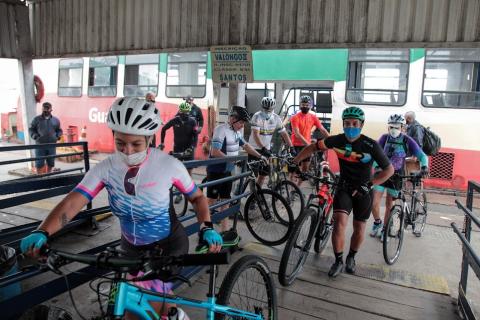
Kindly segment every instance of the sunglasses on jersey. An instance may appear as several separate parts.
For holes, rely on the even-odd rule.
[[[133,196],[136,194],[135,189],[135,184],[130,181],[137,176],[139,169],[139,167],[132,167],[130,168],[129,168],[125,175],[124,180],[124,188],[126,193]]]

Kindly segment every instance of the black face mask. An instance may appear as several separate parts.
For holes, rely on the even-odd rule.
[[[302,113],[305,114],[307,114],[309,112],[310,108],[308,107],[302,107],[300,108]]]
[[[51,112],[49,111],[43,111],[42,113],[43,117],[46,117],[47,118],[51,116]]]

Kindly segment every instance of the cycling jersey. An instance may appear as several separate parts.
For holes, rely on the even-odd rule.
[[[240,148],[246,143],[241,133],[232,129],[230,124],[222,124],[215,127],[213,135],[211,145],[211,149],[216,149],[222,151],[225,155],[230,156],[234,156],[238,155]],[[214,164],[207,166],[207,172],[217,172],[215,173],[229,172],[233,171],[234,167],[234,163],[222,163],[218,164]]]
[[[128,179],[126,174],[137,167],[128,167],[118,153],[112,155],[87,172],[83,179],[74,190],[91,200],[105,187],[108,193],[110,206],[113,214],[119,218],[123,238],[133,245],[146,245],[167,238],[178,222],[175,215],[170,213],[170,189],[173,185],[180,191],[188,196],[196,192],[197,188],[184,166],[181,162],[157,149],[149,148],[146,159],[138,167],[136,175]],[[127,194],[127,183],[134,186],[134,195]]]
[[[260,135],[260,140],[263,146],[269,150],[270,150],[272,137],[275,130],[279,130],[279,132],[285,132],[286,130],[283,124],[281,119],[278,115],[274,113],[268,114],[262,111],[257,111],[253,116],[251,120],[251,130],[258,130]],[[257,149],[261,149],[261,146],[258,145],[255,140],[252,133],[249,139],[249,144],[253,147]]]
[[[319,140],[318,143],[322,150],[322,143],[326,147],[334,150],[339,160],[340,168],[340,175],[342,180],[354,186],[359,186],[368,182],[371,180],[371,171],[373,161],[376,161],[382,169],[386,169],[391,164],[379,145],[376,141],[368,137],[361,135],[359,138],[352,142],[348,141],[344,134],[338,134],[340,135],[330,136],[323,140]]]
[[[174,141],[173,152],[183,152],[189,148],[193,148],[196,146],[197,128],[198,128],[196,120],[188,115],[184,116],[177,115],[169,121],[162,127],[161,132],[161,143],[163,144],[164,142],[166,131],[173,126],[174,130]]]
[[[428,158],[413,138],[403,134],[396,138],[391,137],[389,134],[383,134],[380,138],[378,142],[381,147],[383,147],[384,152],[391,162],[394,168],[397,173],[403,174],[403,171],[405,163],[405,158],[410,154],[416,156],[419,160],[422,166],[428,166]]]
[[[311,138],[312,128],[315,127],[319,129],[323,127],[321,123],[314,113],[309,113],[305,114],[301,112],[299,112],[293,116],[292,116],[290,120],[292,129],[292,134],[291,138],[293,146],[305,146],[304,142],[299,138],[295,135],[294,128],[297,127],[300,133],[307,141],[309,143],[311,142]]]

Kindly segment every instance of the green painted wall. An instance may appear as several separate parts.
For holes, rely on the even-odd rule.
[[[166,73],[167,71],[167,64],[168,54],[166,53],[161,53],[160,56],[160,72]]]
[[[424,57],[425,55],[425,49],[421,48],[413,48],[415,49],[410,49],[410,62],[412,63]]]
[[[348,49],[300,49],[295,50],[265,50],[253,51],[254,67],[254,77],[255,81],[281,80],[325,80],[344,81],[346,77],[348,54]]]

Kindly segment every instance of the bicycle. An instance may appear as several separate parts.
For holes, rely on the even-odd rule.
[[[274,282],[267,264],[261,258],[251,255],[244,256],[232,265],[224,278],[219,290],[217,299],[216,290],[217,264],[229,264],[229,254],[226,252],[214,254],[187,254],[180,256],[160,256],[153,251],[139,258],[132,259],[120,256],[118,251],[111,248],[97,255],[85,254],[77,254],[51,249],[47,249],[47,267],[57,273],[62,274],[59,268],[69,262],[78,262],[96,267],[105,270],[113,271],[114,276],[98,284],[96,290],[101,313],[101,319],[122,319],[126,311],[136,315],[141,319],[161,319],[149,303],[156,302],[180,305],[206,310],[206,319],[210,320],[231,319],[249,319],[254,320],[277,319],[277,300]],[[176,296],[171,294],[154,292],[135,285],[130,282],[150,280],[169,272],[171,268],[176,266],[210,266],[207,300],[203,301]],[[102,307],[100,288],[103,283],[111,283],[106,310]],[[143,275],[133,279],[125,279],[126,272],[135,272],[144,271]],[[175,276],[165,281],[177,280],[190,284],[188,279],[181,276]],[[173,319],[177,319],[174,315],[176,308],[172,306],[169,310]],[[255,287],[249,291],[241,291],[249,284]],[[72,303],[76,309],[74,299],[70,292]],[[255,292],[253,299],[248,296]],[[250,272],[255,274],[250,278]],[[81,319],[86,319],[80,314]],[[240,307],[235,306],[242,303]]]
[[[270,171],[267,185],[269,189],[273,190],[281,195],[287,202],[291,208],[294,215],[294,220],[296,220],[305,207],[305,200],[302,192],[297,185],[288,179],[288,165],[290,154],[284,154],[277,156],[273,156],[269,158]]]
[[[320,177],[316,177],[308,173],[303,173],[304,176],[315,181],[316,191],[315,193],[310,194],[306,207],[295,223],[292,233],[285,246],[280,263],[278,275],[280,283],[284,286],[288,286],[292,284],[301,271],[308,257],[314,239],[314,250],[319,255],[325,248],[333,228],[333,201],[335,192],[338,185],[337,176],[330,169],[326,161],[322,166],[320,172]]]
[[[425,227],[427,216],[428,205],[426,195],[424,191],[417,191],[416,186],[420,186],[423,176],[419,173],[412,173],[407,176],[396,176],[400,179],[410,181],[413,189],[409,190],[402,188],[396,200],[400,200],[400,204],[395,204],[390,211],[389,217],[384,229],[383,244],[383,254],[385,262],[390,265],[394,264],[399,258],[403,242],[405,229],[410,225],[415,236],[420,237]],[[406,200],[406,195],[410,195],[410,202]]]
[[[188,200],[186,196],[182,193],[174,186],[173,186],[170,193],[170,199],[171,207],[177,217],[182,217],[186,214],[188,206]],[[168,153],[182,162],[185,159],[190,159],[192,153],[187,150],[183,152],[174,152],[172,151]]]
[[[247,227],[251,234],[259,241],[264,244],[271,246],[279,245],[287,241],[292,229],[294,219],[291,207],[288,203],[278,192],[267,189],[262,189],[256,182],[256,177],[254,173],[255,169],[263,161],[252,161],[246,163],[250,174],[244,182],[241,194],[246,192],[248,186],[250,189],[250,194],[245,202],[244,211],[244,219]]]

